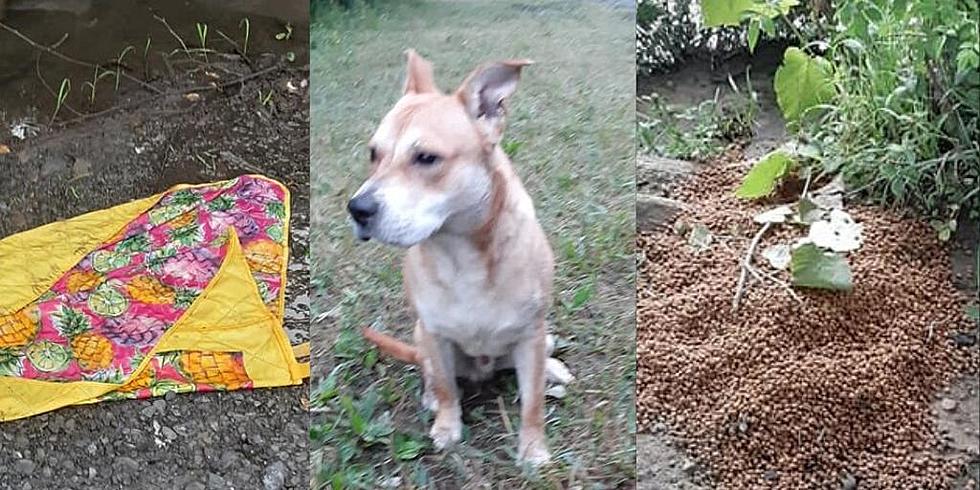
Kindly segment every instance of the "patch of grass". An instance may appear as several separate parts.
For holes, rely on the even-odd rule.
[[[703,160],[720,154],[729,143],[750,138],[754,133],[754,126],[759,110],[758,96],[752,89],[751,80],[747,74],[744,86],[740,87],[730,77],[729,84],[732,92],[722,95],[721,90],[716,91],[714,98],[703,101],[697,105],[681,109],[669,105],[657,94],[639,97],[639,106],[643,107],[637,114],[637,135],[640,148],[644,151],[666,157],[690,160]]]
[[[313,278],[317,293],[313,314],[323,322],[314,329],[314,421],[311,430],[316,485],[320,488],[374,487],[381,485],[452,488],[481,485],[548,488],[575,486],[610,488],[635,482],[634,333],[634,158],[633,14],[596,3],[412,2],[373,6],[334,1],[317,7],[311,35],[312,110]],[[347,225],[345,203],[367,175],[366,143],[381,117],[400,96],[404,73],[403,51],[411,46],[433,61],[440,87],[452,90],[479,62],[523,56],[537,61],[525,72],[512,102],[504,146],[533,199],[557,257],[554,307],[548,322],[561,341],[561,354],[577,377],[565,399],[547,401],[547,430],[555,463],[536,472],[513,464],[520,418],[514,374],[504,374],[485,384],[464,386],[464,442],[450,452],[435,452],[427,436],[431,415],[420,408],[421,380],[417,368],[379,356],[360,336],[358,329],[369,324],[409,340],[414,319],[402,299],[399,251],[372,243],[358,244]]]

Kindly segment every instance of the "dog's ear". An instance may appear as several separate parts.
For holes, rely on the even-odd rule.
[[[409,94],[432,93],[438,92],[438,88],[435,83],[434,78],[432,64],[411,48],[405,51],[407,65],[406,70],[406,78],[404,86],[404,93]]]
[[[528,59],[501,61],[481,66],[471,73],[457,90],[456,95],[485,136],[492,145],[496,145],[500,141],[504,128],[504,122],[506,110],[505,102],[516,90],[522,68],[533,63]]]

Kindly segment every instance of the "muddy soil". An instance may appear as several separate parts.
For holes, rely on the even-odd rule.
[[[747,159],[757,159],[786,141],[787,134],[772,88],[773,78],[785,45],[761,45],[754,56],[736,56],[715,67],[710,61],[693,61],[670,73],[637,78],[637,95],[658,94],[670,105],[680,108],[691,107],[718,94],[723,98],[730,93],[728,76],[742,84],[748,71],[754,89],[759,95],[759,110],[754,135],[743,150]],[[943,438],[942,455],[952,458],[966,457],[968,461],[961,469],[961,474],[954,485],[955,489],[980,489],[980,397],[980,381],[974,376],[959,379],[940,393],[936,393],[933,411],[935,422]],[[684,442],[674,437],[668,426],[660,427],[651,434],[637,434],[637,454],[638,488],[653,490],[672,488],[697,490],[711,488],[710,469],[702,467],[684,451]],[[970,222],[961,227],[950,247],[955,286],[977,298],[977,254],[980,241],[980,223]],[[665,169],[654,176],[661,178],[666,175],[681,179],[700,167],[694,162],[679,162],[675,169]],[[962,342],[974,349],[980,348],[980,324],[971,331],[962,333],[957,342]],[[638,175],[637,187],[659,195],[662,187],[671,183],[644,181],[643,175]],[[638,102],[638,111],[644,110],[643,102]],[[671,159],[656,158],[662,163]]]
[[[37,123],[38,133],[21,140],[11,134],[11,120],[1,121],[0,140],[11,152],[0,156],[0,237],[163,191],[175,184],[215,181],[258,172],[288,185],[292,198],[289,275],[285,326],[293,343],[308,340],[309,132],[308,66],[287,60],[284,53],[260,55],[249,53],[250,65],[233,56],[213,55],[206,66],[192,61],[171,76],[161,69],[148,83],[164,96],[134,84],[125,87],[101,109],[121,108],[91,118],[67,115],[53,126]],[[0,424],[0,488],[181,488],[304,488],[308,486],[307,417],[308,384],[295,387],[221,393],[171,395],[161,398],[70,407],[27,419]]]

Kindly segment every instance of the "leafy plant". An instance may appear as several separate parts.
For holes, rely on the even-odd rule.
[[[807,111],[829,101],[834,95],[834,88],[831,78],[831,67],[828,61],[820,57],[810,56],[798,48],[790,47],[785,51],[783,63],[777,70],[774,80],[774,86],[778,104],[784,117],[789,123],[797,123]]]
[[[851,290],[853,286],[850,268],[844,258],[838,254],[822,250],[813,244],[803,244],[792,251],[790,265],[792,274],[793,284],[797,286],[815,288],[839,290]]]
[[[803,48],[788,48],[774,82],[779,107],[799,138],[817,150],[801,163],[827,174],[840,173],[852,187],[875,203],[916,208],[931,222],[942,240],[950,239],[961,216],[980,218],[980,47],[977,30],[980,8],[972,2],[940,2],[933,0],[845,0],[836,4],[831,19],[836,29],[828,29],[826,38],[809,42],[788,18],[796,0],[701,0],[706,26],[747,24],[750,50],[758,41],[759,31],[770,32],[771,22],[781,18],[794,32]]]
[[[933,224],[942,239],[950,238],[960,216],[980,217],[980,130],[980,76],[977,71],[977,37],[978,7],[971,2],[887,1],[848,0],[842,3],[835,17],[845,28],[831,37],[829,57],[836,66],[833,82],[839,89],[825,116],[802,128],[802,134],[822,145],[822,166],[826,172],[841,172],[848,181],[870,199],[881,204],[912,207],[922,212]]]
[[[736,196],[745,199],[752,199],[766,197],[774,191],[782,178],[794,167],[796,163],[793,157],[783,150],[778,150],[770,153],[754,165],[736,191]]]

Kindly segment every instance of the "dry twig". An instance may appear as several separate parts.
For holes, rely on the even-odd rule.
[[[742,261],[740,269],[741,271],[733,302],[732,309],[733,312],[737,311],[741,298],[744,293],[745,283],[751,262],[751,259],[758,244],[764,234],[768,231],[773,223],[766,222],[753,238]]]

